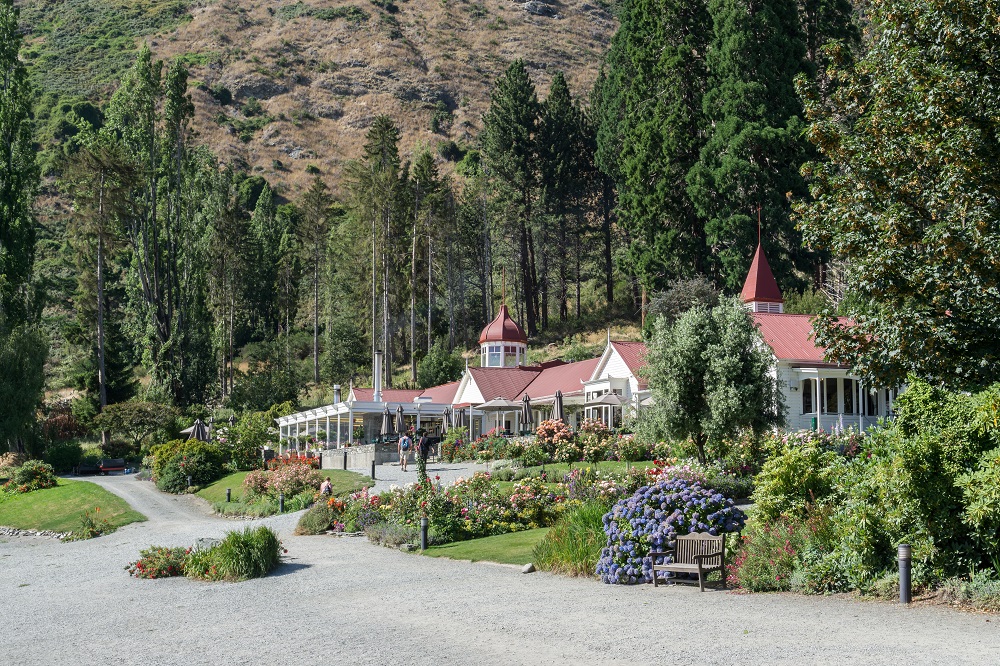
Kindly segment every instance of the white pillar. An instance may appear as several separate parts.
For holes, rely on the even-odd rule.
[[[864,434],[864,429],[863,422],[865,405],[864,396],[862,385],[862,381],[859,379],[857,383],[858,389],[858,396],[857,411],[859,422],[859,434]]]
[[[421,414],[420,409],[418,404],[416,416],[416,422],[415,431],[419,431],[421,427]]]
[[[339,449],[341,445],[341,415],[339,411],[339,407],[338,406],[337,419],[336,446]]]
[[[821,395],[820,386],[821,378],[818,372],[815,384],[815,395],[816,425],[816,430],[817,432],[822,430],[821,423],[821,412],[822,408],[820,404],[820,399]]]
[[[349,407],[349,420],[348,441],[348,446],[353,445],[353,407]]]

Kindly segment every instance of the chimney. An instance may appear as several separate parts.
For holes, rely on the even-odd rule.
[[[333,388],[334,390],[334,395],[333,400],[334,404],[340,404],[342,400],[341,399],[341,387],[339,384],[335,384]]]
[[[378,349],[375,353],[373,372],[373,387],[374,389],[373,402],[382,402],[382,397],[381,389],[382,383],[382,364],[383,352]]]

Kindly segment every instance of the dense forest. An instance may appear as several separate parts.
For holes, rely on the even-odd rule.
[[[703,277],[725,292],[738,291],[759,240],[782,288],[801,308],[849,314],[864,323],[886,308],[885,295],[899,312],[919,313],[893,322],[899,331],[918,323],[951,327],[970,358],[984,358],[983,306],[931,321],[921,318],[932,306],[944,312],[951,296],[921,302],[919,285],[902,276],[901,260],[940,266],[941,256],[876,256],[892,234],[876,227],[850,227],[844,220],[878,218],[878,196],[847,203],[853,159],[907,152],[904,146],[864,146],[868,109],[857,106],[861,87],[884,76],[907,54],[937,66],[949,58],[927,43],[931,23],[948,12],[907,3],[909,14],[926,19],[915,28],[885,3],[823,0],[624,0],[615,8],[620,25],[600,63],[594,89],[573,91],[558,71],[540,91],[529,63],[514,59],[494,84],[480,134],[446,159],[426,148],[403,154],[398,123],[388,115],[375,116],[364,131],[364,153],[336,173],[315,172],[309,187],[297,192],[278,187],[244,165],[224,161],[192,131],[192,82],[184,59],[161,61],[141,42],[107,99],[36,92],[20,54],[25,45],[12,0],[0,0],[0,68],[3,72],[0,134],[5,148],[0,181],[0,362],[3,408],[0,438],[12,443],[31,437],[44,394],[71,396],[73,419],[88,429],[105,406],[135,397],[188,409],[214,405],[253,410],[300,397],[305,386],[321,396],[333,383],[369,383],[373,349],[386,350],[385,386],[413,386],[452,379],[462,366],[455,355],[469,349],[503,297],[531,336],[549,341],[620,320],[640,323],[647,300],[680,281]],[[898,378],[941,350],[911,345],[914,363],[878,363],[887,351],[876,344],[839,344],[834,323],[820,332],[847,359]],[[988,62],[990,39],[966,37],[955,49],[966,55],[956,81]],[[994,256],[986,250],[966,254],[974,274],[989,276]],[[994,145],[982,126],[981,144],[966,145],[984,169]],[[957,213],[946,209],[910,229],[922,235]],[[916,131],[897,119],[899,139],[922,145]],[[987,232],[961,241],[966,248],[989,247]],[[263,112],[252,97],[240,103],[246,119]],[[893,45],[888,37],[912,29],[912,40]],[[946,71],[925,85],[951,85]],[[894,340],[883,327],[877,343]],[[901,196],[899,206],[924,204]],[[910,99],[914,116],[924,102]],[[961,108],[955,119],[978,113]],[[989,187],[986,178],[965,185]]]

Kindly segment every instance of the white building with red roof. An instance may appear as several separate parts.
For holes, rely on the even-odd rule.
[[[423,390],[381,389],[376,371],[374,388],[351,387],[343,400],[336,386],[333,404],[277,419],[282,441],[306,434],[320,437],[331,448],[371,442],[395,431],[399,418],[407,428],[423,429],[435,436],[456,425],[469,427],[474,437],[494,428],[510,433],[529,432],[561,406],[563,418],[573,428],[585,417],[600,419],[613,427],[652,398],[641,369],[645,366],[646,345],[641,342],[609,340],[600,357],[576,362],[552,361],[538,365],[527,366],[528,339],[523,329],[512,319],[506,305],[501,305],[496,318],[485,326],[480,336],[480,367],[468,367],[460,380]],[[785,401],[787,429],[865,429],[891,413],[895,391],[865,386],[846,366],[826,360],[825,349],[816,345],[810,316],[783,313],[784,300],[762,249],[759,244],[741,294],[775,360],[775,375]],[[375,367],[380,368],[381,358],[376,354]],[[530,416],[525,418],[525,400]]]
[[[816,344],[811,315],[787,314],[783,312],[784,299],[760,245],[758,246],[741,295],[750,310],[763,338],[775,357],[775,371],[786,409],[786,429],[817,429],[829,431],[840,429],[866,429],[876,423],[879,418],[890,415],[897,390],[865,386],[858,375],[852,374],[848,366],[828,361],[825,348]]]

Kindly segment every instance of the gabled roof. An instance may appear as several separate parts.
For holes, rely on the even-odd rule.
[[[526,367],[522,366],[509,368],[489,367],[469,368],[470,377],[475,383],[486,401],[496,398],[502,398],[506,400],[514,400],[519,398],[523,393],[528,385],[537,378],[542,371],[539,367]]]
[[[647,348],[645,343],[634,341],[611,341],[611,345],[620,355],[633,375],[639,378],[639,372],[646,364],[646,358]]]
[[[776,358],[783,361],[820,364],[828,364],[825,355],[825,348],[817,345],[814,340],[814,333],[811,321],[813,315],[778,314],[755,312],[753,317],[765,341],[771,348]]]
[[[752,263],[741,293],[742,300],[747,303],[756,301],[760,302],[783,303],[784,300],[760,244],[758,244]]]
[[[429,388],[424,391],[420,394],[420,398],[427,399],[434,403],[452,403],[458,389],[460,382],[457,381]]]
[[[561,390],[565,396],[575,392],[581,392],[583,388],[583,382],[589,379],[600,360],[600,357],[581,361],[548,366],[544,366],[541,372],[537,376],[522,392],[518,399],[526,394],[533,400],[554,396],[557,390]]]
[[[486,342],[508,342],[527,343],[527,336],[523,330],[510,316],[506,305],[502,304],[497,315],[493,321],[488,324],[482,331],[479,340],[480,345]]]

